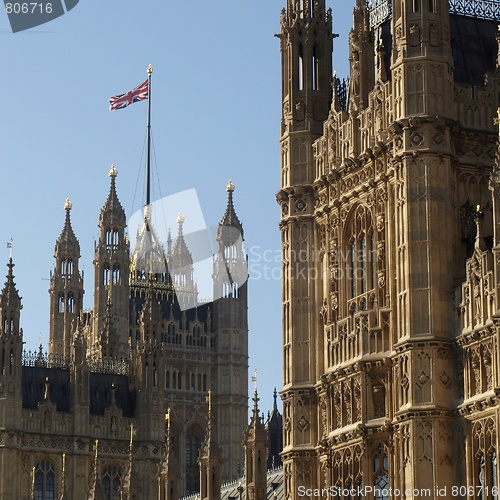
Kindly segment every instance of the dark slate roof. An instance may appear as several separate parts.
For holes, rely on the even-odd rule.
[[[22,366],[22,408],[36,410],[38,407],[38,403],[44,402],[45,390],[45,379],[48,378],[49,384],[49,398],[51,402],[55,404],[58,411],[65,412],[70,412],[70,374],[69,370],[56,368],[49,368],[38,366]]]
[[[45,390],[45,378],[49,379],[49,400],[55,404],[58,411],[65,412],[70,412],[70,373],[69,369],[51,368],[40,366],[22,366],[22,408],[36,410],[39,403],[44,402]],[[115,384],[115,398],[117,407],[121,409],[125,417],[133,417],[135,409],[135,394],[129,390],[128,376],[106,373],[90,373],[90,414],[104,415],[105,409],[111,405],[112,399],[112,385]]]
[[[454,78],[456,82],[479,85],[484,84],[484,74],[495,69],[497,52],[497,46],[496,37],[498,21],[481,19],[473,17],[468,17],[454,14],[450,14],[450,26],[454,64]]]
[[[117,407],[121,409],[124,417],[133,417],[135,406],[135,395],[129,391],[128,377],[124,375],[105,373],[90,373],[90,414],[104,415],[105,409],[111,405],[112,399],[113,383],[115,387],[115,398]]]

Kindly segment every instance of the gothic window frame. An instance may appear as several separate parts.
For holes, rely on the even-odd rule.
[[[374,491],[374,500],[390,500],[389,495],[382,495],[384,491],[388,492],[390,486],[389,477],[389,469],[388,448],[383,442],[379,442],[374,446],[373,459],[373,473],[372,475]]]
[[[103,263],[102,280],[103,286],[109,286],[110,282],[111,273],[110,268],[110,264],[107,262]]]
[[[73,292],[69,292],[67,296],[66,309],[68,313],[74,313],[75,311],[75,298]]]
[[[203,430],[197,423],[193,423],[186,431],[185,451],[186,479],[186,495],[193,494],[199,491],[199,468],[198,459],[200,450],[203,444],[204,435]]]
[[[121,278],[120,267],[119,263],[114,263],[112,272],[111,281],[113,285],[117,285],[121,284]]]
[[[118,500],[120,495],[120,489],[122,478],[122,472],[121,468],[118,464],[114,463],[110,463],[105,466],[102,470],[101,477],[101,482],[104,493],[104,498],[107,500]]]
[[[51,460],[43,459],[38,462],[34,469],[34,496],[35,500],[55,500],[56,496],[55,497],[56,492],[55,465]]]
[[[377,241],[374,222],[375,218],[370,208],[362,204],[356,204],[352,210],[345,231],[344,253],[346,262],[345,267],[346,294],[348,298],[350,312],[357,310],[356,301],[364,296],[365,300],[360,301],[360,309],[367,309],[371,306],[375,296],[377,267],[376,262],[376,249]]]

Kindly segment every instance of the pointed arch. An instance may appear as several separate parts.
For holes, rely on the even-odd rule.
[[[49,460],[41,460],[36,464],[34,471],[34,484],[35,498],[38,500],[47,500],[55,498],[55,468],[53,462]]]
[[[357,204],[352,209],[344,229],[344,241],[343,250],[345,266],[345,286],[346,294],[350,299],[354,299],[375,289],[376,285],[376,235],[374,223],[374,216],[370,208],[361,204]],[[366,306],[370,304],[366,297],[362,302]],[[351,313],[357,308],[352,309],[350,305]]]

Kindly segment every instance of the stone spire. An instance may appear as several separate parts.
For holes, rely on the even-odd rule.
[[[80,247],[79,242],[75,235],[72,227],[70,213],[73,205],[68,197],[65,202],[64,207],[66,213],[65,222],[61,233],[56,242],[55,249],[55,257],[62,256],[76,256],[76,258],[80,258]]]
[[[2,330],[4,334],[19,334],[20,312],[22,308],[21,302],[21,298],[15,284],[14,279],[13,270],[14,264],[11,256],[7,265],[8,271],[7,278],[0,296],[0,307],[2,322]]]
[[[245,473],[247,497],[248,500],[266,500],[267,478],[267,453],[268,439],[267,432],[259,413],[257,386],[254,390],[252,418],[251,416],[251,421],[244,435],[244,442],[246,458],[245,463]]]
[[[15,308],[20,310],[22,308],[21,301],[21,297],[20,297],[14,281],[13,268],[15,265],[13,261],[11,256],[7,265],[8,269],[8,274],[7,274],[5,283],[1,294],[0,305],[3,309],[8,307],[11,308]]]
[[[185,241],[183,230],[183,225],[185,221],[185,217],[180,212],[177,218],[178,228],[178,235],[174,246],[172,251],[172,255],[174,260],[174,267],[179,268],[193,265],[193,260],[191,252],[189,250]]]
[[[224,228],[229,227],[235,228],[238,231],[237,236],[243,238],[243,227],[241,223],[236,214],[233,203],[233,194],[235,187],[230,178],[226,188],[228,194],[228,198],[227,207],[225,212],[219,225],[217,236],[218,240],[224,239],[228,233]]]
[[[116,191],[116,179],[118,172],[113,163],[109,172],[109,176],[111,180],[110,185],[110,190],[106,201],[101,211],[100,218],[100,226],[114,226],[116,225],[126,227],[126,217],[125,212],[118,198]]]
[[[213,416],[212,397],[212,393],[209,389],[207,398],[208,406],[208,419],[206,436],[200,451],[200,496],[201,500],[220,500],[221,496],[221,475],[222,467],[221,450],[217,443],[215,428],[215,424]]]

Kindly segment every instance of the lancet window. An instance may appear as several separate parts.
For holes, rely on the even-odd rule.
[[[55,500],[55,471],[53,463],[47,460],[43,460],[38,463],[35,469],[34,476],[34,484],[35,500]]]
[[[104,491],[104,498],[107,500],[114,500],[119,498],[119,492],[121,477],[122,473],[119,467],[115,465],[109,465],[103,470],[102,477],[102,483]]]
[[[347,266],[346,275],[348,283],[349,294],[352,299],[367,292],[375,288],[376,262],[376,250],[375,233],[372,220],[371,212],[367,207],[359,206],[354,213],[350,224],[347,229],[346,239],[347,243],[346,254]]]

